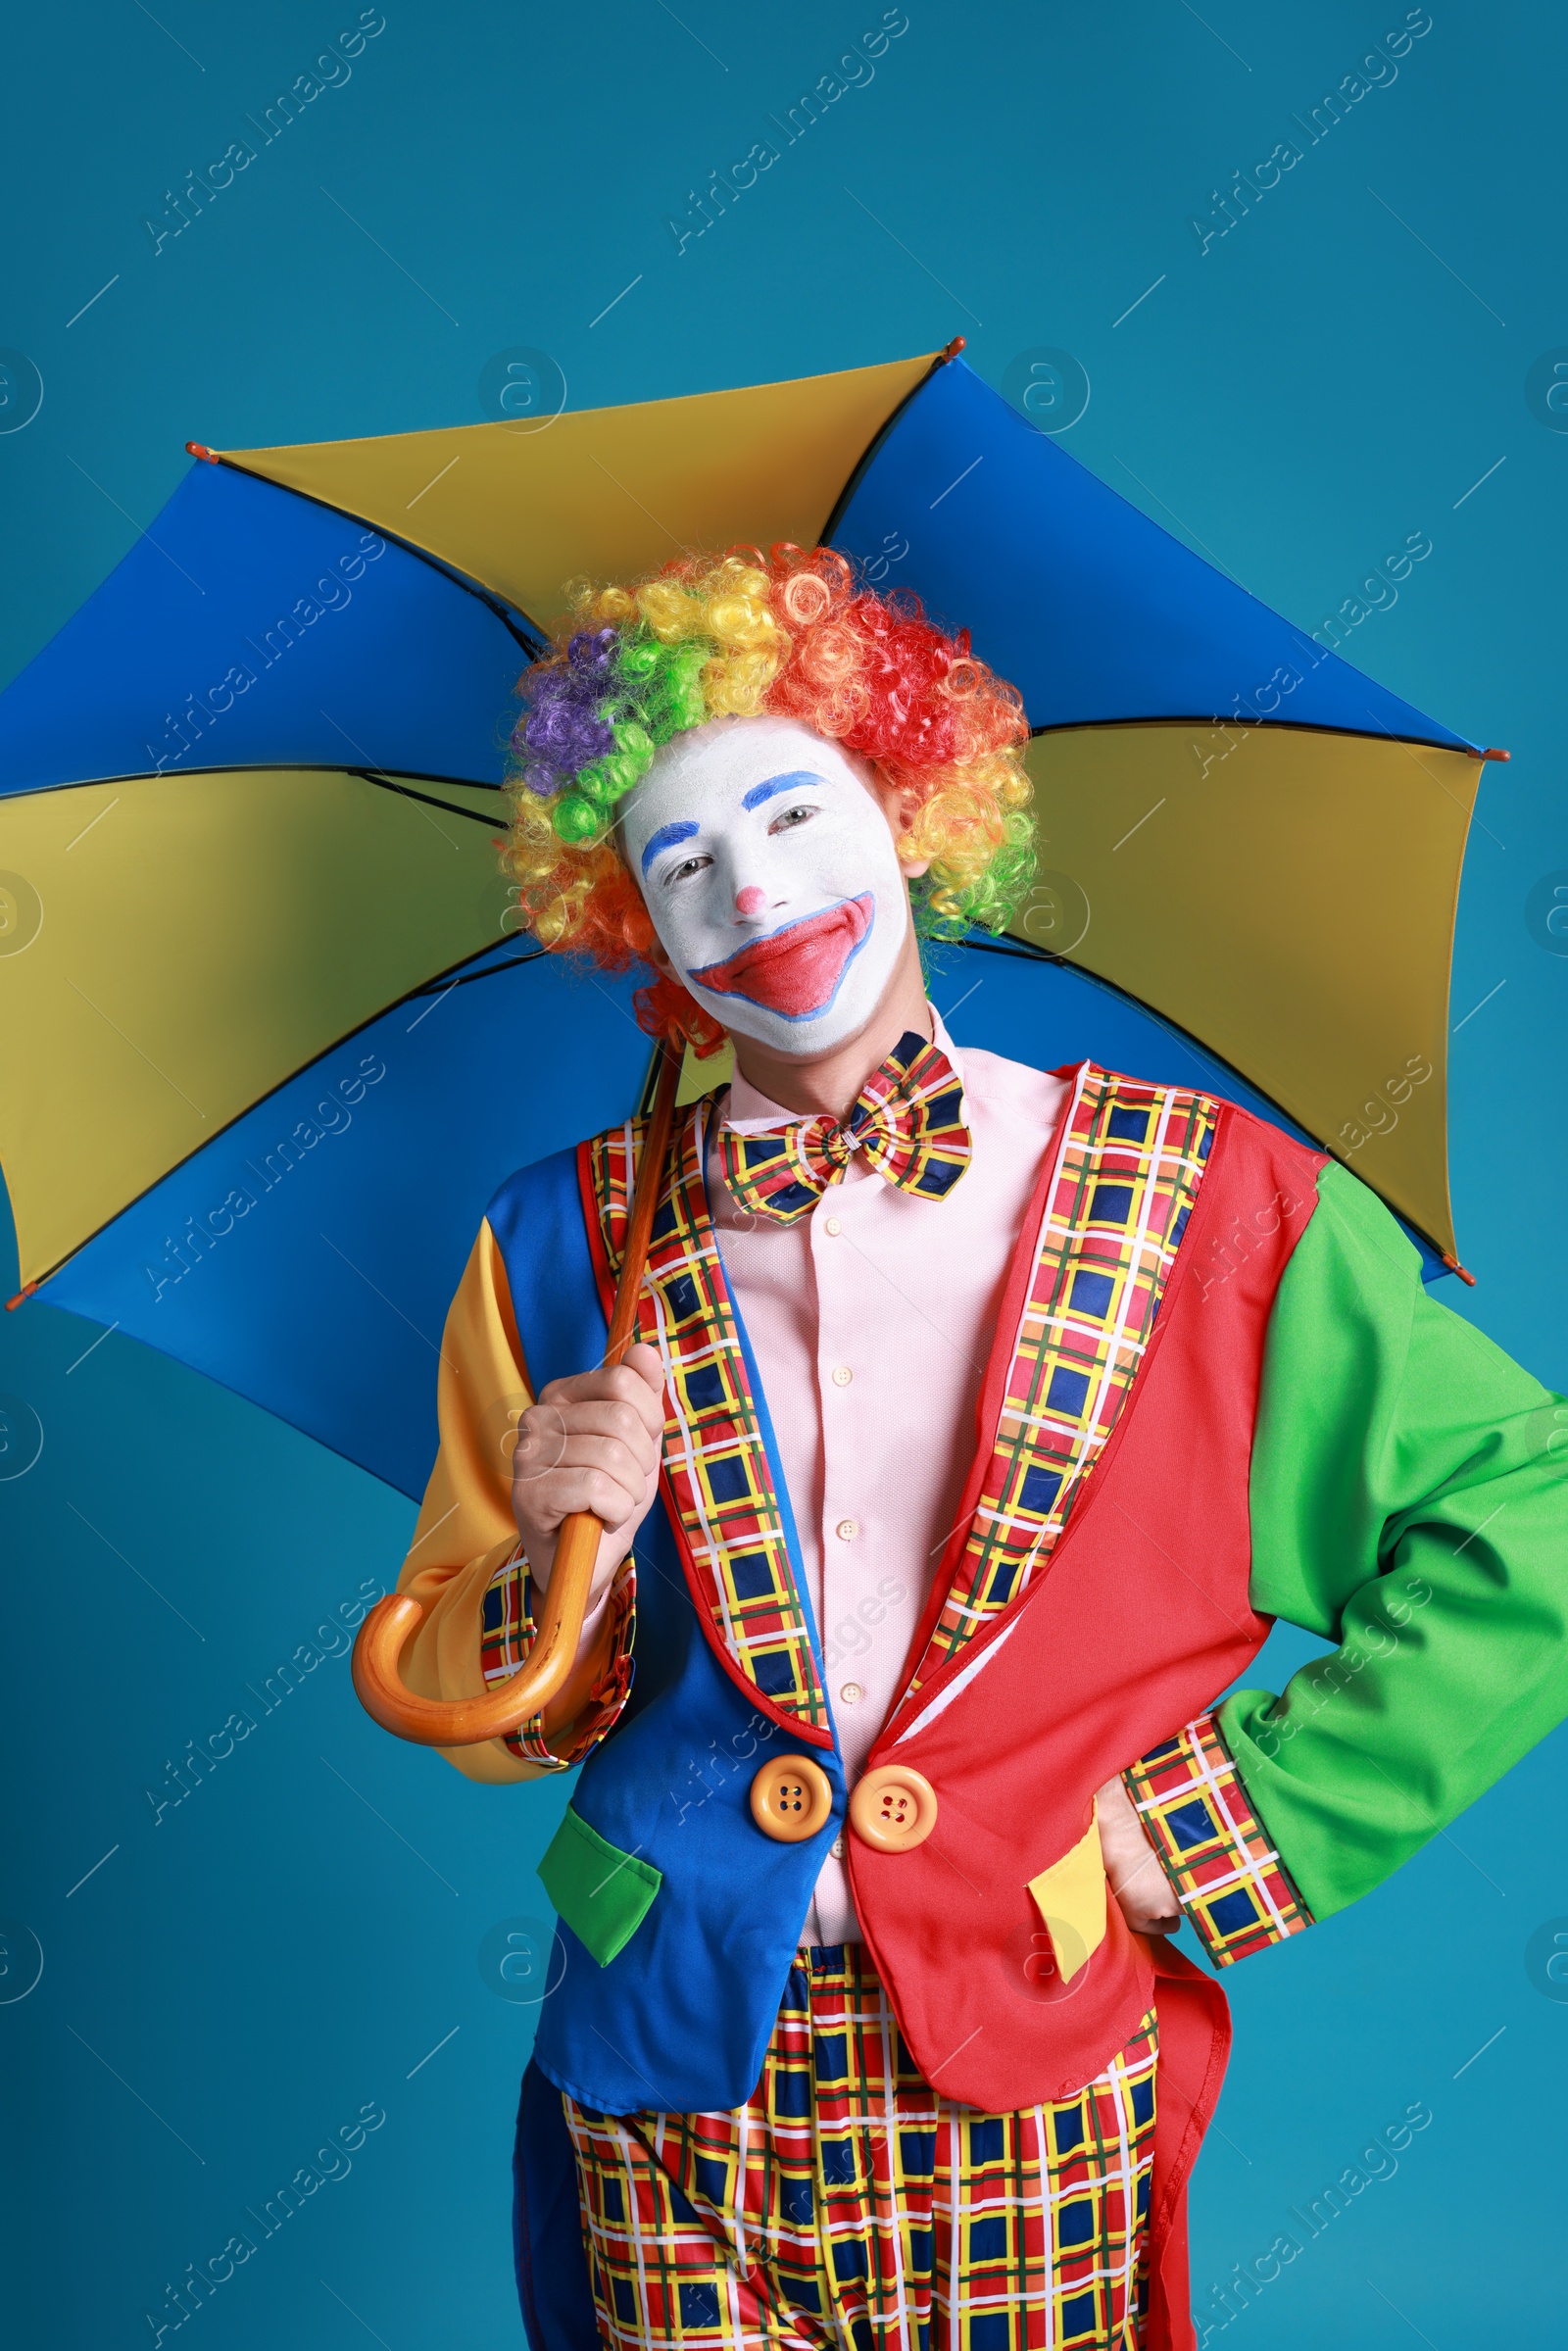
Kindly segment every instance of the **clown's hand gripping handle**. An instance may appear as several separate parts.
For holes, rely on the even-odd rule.
[[[538,1611],[535,1638],[526,1660],[514,1676],[473,1697],[441,1700],[417,1695],[405,1687],[400,1671],[401,1652],[423,1619],[424,1607],[408,1593],[387,1594],[368,1614],[355,1642],[351,1669],[360,1703],[382,1728],[407,1740],[441,1747],[466,1746],[513,1734],[543,1710],[566,1682],[577,1655],[604,1524],[594,1512],[567,1515],[561,1526],[550,1582]],[[637,1181],[605,1358],[606,1364],[618,1364],[635,1336],[637,1304],[668,1141],[681,1061],[679,1048],[665,1047]]]

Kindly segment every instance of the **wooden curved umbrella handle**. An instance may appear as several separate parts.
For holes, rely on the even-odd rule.
[[[553,1572],[537,1615],[535,1639],[525,1662],[509,1680],[471,1697],[452,1700],[426,1698],[410,1691],[402,1682],[398,1664],[404,1646],[425,1616],[420,1602],[406,1593],[387,1594],[368,1614],[355,1642],[352,1660],[354,1686],[364,1707],[383,1728],[406,1740],[439,1746],[468,1745],[511,1735],[547,1705],[566,1681],[576,1657],[604,1523],[590,1511],[566,1517],[559,1533]]]
[[[415,1694],[402,1682],[399,1664],[402,1650],[424,1617],[423,1605],[408,1593],[387,1594],[368,1614],[355,1642],[351,1666],[355,1690],[364,1707],[382,1728],[409,1741],[444,1747],[467,1745],[510,1735],[542,1710],[568,1680],[580,1643],[604,1522],[585,1510],[565,1517],[560,1530],[550,1581],[538,1611],[534,1641],[522,1666],[509,1679],[470,1698],[435,1699]],[[678,1047],[665,1047],[642,1157],[604,1361],[618,1364],[635,1335],[637,1306],[672,1120],[681,1060]]]

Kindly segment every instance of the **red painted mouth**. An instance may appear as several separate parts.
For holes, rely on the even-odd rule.
[[[831,1005],[848,966],[870,933],[874,914],[874,896],[867,892],[748,943],[726,960],[690,971],[689,977],[710,992],[736,995],[793,1020],[814,1017]]]

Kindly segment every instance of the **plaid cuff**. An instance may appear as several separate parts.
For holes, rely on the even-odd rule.
[[[564,1770],[581,1761],[612,1730],[623,1706],[631,1685],[631,1638],[634,1618],[635,1569],[629,1556],[612,1586],[608,1614],[611,1638],[608,1657],[572,1726],[570,1740],[564,1752],[546,1742],[540,1714],[525,1722],[503,1741],[514,1757],[553,1770]],[[487,1685],[506,1679],[521,1666],[536,1637],[529,1571],[519,1543],[515,1554],[495,1571],[483,1595],[480,1666]]]
[[[1250,1803],[1213,1714],[1207,1712],[1123,1773],[1124,1784],[1183,1907],[1213,1964],[1223,1967],[1314,1923]]]

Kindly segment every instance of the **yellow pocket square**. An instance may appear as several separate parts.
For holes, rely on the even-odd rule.
[[[1106,1936],[1106,1880],[1099,1836],[1097,1798],[1088,1831],[1065,1856],[1028,1882],[1028,1889],[1052,1936],[1060,1977],[1068,1983]]]

